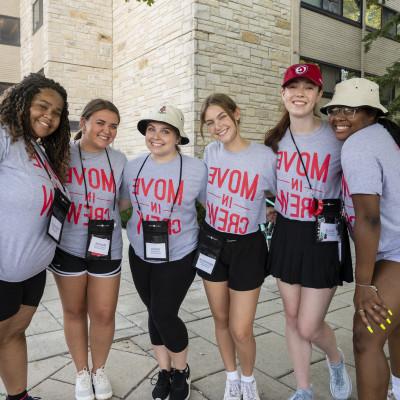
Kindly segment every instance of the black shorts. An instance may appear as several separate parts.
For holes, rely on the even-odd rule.
[[[37,307],[43,295],[46,281],[46,271],[44,270],[38,274],[22,282],[14,282],[0,281],[0,321],[3,321],[15,315],[19,310],[21,305],[25,305],[35,307]]]
[[[291,284],[299,284],[304,287],[317,288],[332,288],[338,285],[342,285],[344,281],[349,282],[353,282],[353,274],[349,239],[346,228],[343,236],[341,246],[336,242],[316,242],[315,222],[291,220],[284,217],[278,214],[276,224],[272,238],[268,264],[268,272],[284,282]],[[341,262],[339,258],[339,248],[341,252]]]
[[[205,229],[217,237],[222,239],[224,243],[219,257],[211,274],[201,270],[197,270],[198,275],[207,281],[218,282],[223,282],[228,281],[228,287],[233,290],[242,291],[252,290],[261,286],[264,281],[266,274],[266,267],[268,255],[268,251],[265,237],[261,231],[259,231],[245,235],[239,235],[222,232],[215,230],[211,226],[204,224]]]
[[[56,247],[55,255],[48,269],[54,273],[61,276],[79,276],[87,273],[90,275],[100,277],[112,277],[121,273],[121,260],[88,260],[70,254]]]

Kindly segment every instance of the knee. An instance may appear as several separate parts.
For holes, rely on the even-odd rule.
[[[91,323],[94,323],[106,326],[114,324],[115,320],[115,311],[114,309],[110,309],[106,307],[103,307],[90,312],[89,316]]]
[[[235,343],[242,344],[248,343],[249,341],[253,339],[253,330],[251,326],[249,327],[234,327],[230,329],[231,334],[233,339]]]
[[[229,315],[227,314],[220,313],[216,314],[213,314],[213,317],[216,330],[217,329],[229,329]]]
[[[302,323],[300,320],[297,325],[298,334],[300,335],[302,339],[307,340],[305,341],[313,342],[314,340],[318,335],[318,333],[320,329],[314,325],[307,323]]]
[[[354,322],[353,335],[353,347],[355,355],[360,355],[367,352],[374,351],[378,350],[383,348],[385,341],[383,337],[380,341],[380,335],[371,335],[371,334],[362,323],[361,321]]]
[[[285,319],[287,328],[292,329],[297,329],[298,319],[297,314],[295,313],[285,313]]]
[[[63,307],[64,319],[66,319],[70,321],[77,321],[82,320],[87,318],[87,309],[86,305],[81,305],[79,306],[73,307],[69,306],[65,306]]]

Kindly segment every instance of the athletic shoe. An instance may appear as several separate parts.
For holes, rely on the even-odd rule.
[[[341,349],[337,348],[341,356],[341,361],[337,364],[331,364],[327,356],[326,359],[329,370],[330,376],[330,389],[332,397],[336,400],[347,400],[351,396],[352,390],[352,383],[350,378],[347,372],[344,361],[344,355]]]
[[[75,400],[94,400],[94,396],[92,384],[91,375],[89,371],[85,367],[83,370],[78,372],[76,377],[75,386]]]
[[[243,400],[260,400],[255,379],[251,382],[241,381],[241,391],[243,398]]]
[[[164,370],[160,370],[157,374],[152,377],[151,383],[153,384],[153,378],[158,374],[157,381],[154,388],[152,392],[152,398],[155,400],[167,400],[170,392],[171,384],[171,371],[169,371],[162,369]]]
[[[312,389],[311,388],[306,390],[304,389],[297,389],[296,392],[287,400],[313,400],[314,398]]]
[[[225,388],[224,396],[223,400],[241,400],[241,381],[237,379],[238,380],[231,380],[227,379],[226,381]]]
[[[111,398],[113,393],[112,390],[111,384],[106,374],[105,373],[104,366],[98,369],[97,369],[95,373],[92,373],[92,380],[94,388],[95,396],[96,400],[106,400]]]
[[[190,385],[191,381],[190,376],[190,369],[188,364],[185,370],[180,370],[174,369],[172,376],[170,394],[169,400],[185,400],[189,399],[190,395]]]

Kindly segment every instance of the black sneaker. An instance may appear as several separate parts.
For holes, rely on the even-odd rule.
[[[166,400],[168,397],[170,393],[171,383],[171,372],[166,370],[160,370],[158,373],[157,381],[154,388],[152,392],[152,398],[155,400]],[[151,382],[153,385],[153,379],[157,374],[152,377]]]
[[[185,400],[189,399],[190,395],[190,381],[191,383],[190,374],[190,369],[188,364],[185,370],[179,370],[175,369],[172,376],[171,388],[170,392],[170,396],[169,400]]]

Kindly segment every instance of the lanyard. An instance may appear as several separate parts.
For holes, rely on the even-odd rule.
[[[52,174],[57,178],[58,182],[62,187],[64,191],[66,194],[66,190],[63,184],[60,179],[55,172],[52,166],[50,161],[47,156],[47,155],[42,149],[42,148],[33,141],[32,140],[33,148],[34,150],[40,163],[46,172],[54,188],[56,189],[58,188],[58,184],[54,182],[54,177],[52,177],[45,162],[44,163],[43,158],[46,160],[48,165],[50,166]]]
[[[134,193],[135,197],[138,207],[140,213],[143,219],[143,215],[137,196],[137,191],[138,179],[143,168],[145,164],[149,157],[150,157],[151,153],[146,156],[146,157],[141,166],[137,174],[135,182]],[[178,186],[173,202],[168,219],[169,220],[171,216],[176,202],[180,187],[182,178],[182,155],[178,152],[180,159],[180,165],[179,182]]]
[[[304,162],[298,147],[292,133],[290,126],[288,128],[293,142],[295,146],[299,157],[303,167],[304,173],[305,171],[306,178],[310,187],[310,188],[313,193],[313,188],[309,179],[306,167],[305,166]]]
[[[78,147],[80,160],[83,178],[85,188],[86,202],[87,208],[89,209],[87,186],[85,174],[83,164],[81,151],[80,142],[78,142]],[[116,183],[113,170],[108,153],[106,148],[105,147],[105,151],[109,165],[114,185],[114,195],[113,208],[113,212],[115,211],[116,199]]]

